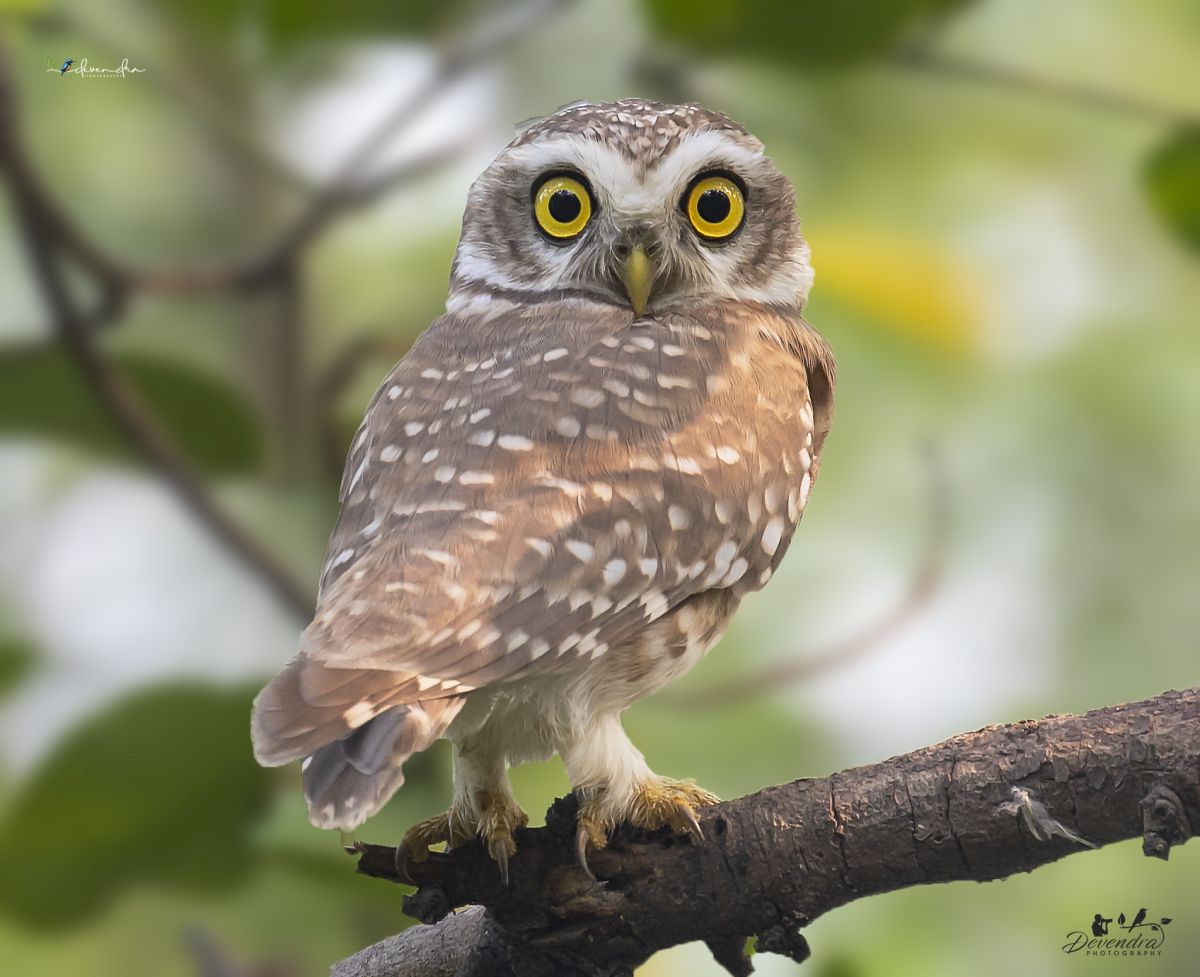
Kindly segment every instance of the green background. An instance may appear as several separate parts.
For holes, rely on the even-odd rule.
[[[357,154],[362,179],[432,152],[438,163],[331,221],[298,253],[290,292],[274,287],[214,294],[135,293],[96,341],[220,506],[309,592],[324,552],[348,435],[380,377],[441,308],[467,186],[523,121],[571,101],[631,96],[698,101],[746,123],[794,182],[817,276],[808,315],[839,354],[838,409],[815,498],[783,569],[694,674],[631,712],[627,726],[656,771],[694,778],[726,797],[883,758],[982,725],[1106,705],[1196,684],[1200,608],[1200,7],[1188,0],[581,1],[546,7],[510,44],[425,100],[416,125]],[[338,837],[306,825],[296,768],[264,772],[250,758],[246,721],[252,692],[293,652],[300,623],[164,486],[101,409],[53,335],[7,195],[0,213],[0,973],[19,976],[306,977],[404,925],[398,888],[355,876]],[[213,267],[263,254],[396,103],[423,86],[440,55],[496,15],[495,3],[3,0],[3,39],[24,148],[53,198],[101,252],[128,268]],[[924,887],[855,902],[808,927],[814,975],[1192,974],[1200,951],[1200,844],[1183,847],[1161,864],[1130,841],[1001,882]],[[1174,918],[1160,959],[1082,960],[1059,951],[1069,930],[1140,907]],[[442,745],[410,763],[408,785],[360,835],[386,842],[449,801],[449,757]],[[535,818],[567,785],[556,761],[515,771],[517,796]],[[702,946],[661,953],[641,973],[658,977],[721,973]],[[146,69],[120,79],[46,71],[66,57]],[[824,663],[801,678],[741,689],[766,667],[811,659]],[[78,269],[69,280],[85,308],[97,295]],[[797,965],[762,955],[759,973],[793,974]],[[912,595],[923,565],[932,586]]]

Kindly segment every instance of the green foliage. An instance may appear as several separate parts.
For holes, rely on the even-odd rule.
[[[0,834],[0,910],[36,927],[62,927],[77,923],[109,902],[118,891],[135,883],[150,882],[203,891],[231,885],[255,867],[250,832],[265,807],[269,774],[254,763],[248,739],[249,691],[231,692],[174,684],[138,694],[81,726],[63,742],[11,806]]]
[[[175,6],[186,16],[219,31],[231,33],[249,27],[262,32],[270,39],[282,44],[337,35],[344,36],[376,36],[381,34],[426,35],[461,19],[461,15],[471,6],[469,0],[444,0],[436,3],[429,0],[344,0],[340,3],[330,3],[326,0],[268,0],[252,5],[236,0],[176,0]]]
[[[787,4],[771,0],[644,0],[649,19],[659,34],[682,42],[705,56],[756,55],[774,59],[791,66],[839,66],[855,63],[884,52],[915,27],[931,22],[964,5],[967,0],[799,0]]]
[[[221,381],[184,365],[143,354],[114,354],[110,359],[183,452],[201,469],[213,475],[234,475],[252,471],[260,462],[262,446],[255,418],[238,393]],[[98,405],[63,350],[52,345],[30,344],[0,349],[0,435],[54,438],[105,455],[128,458],[131,452],[123,436]]]
[[[1200,127],[1180,127],[1152,152],[1145,165],[1144,176],[1145,189],[1153,205],[1163,222],[1192,249],[1200,250]]]
[[[32,665],[35,658],[34,650],[26,644],[16,639],[6,638],[0,640],[0,698],[17,685]]]

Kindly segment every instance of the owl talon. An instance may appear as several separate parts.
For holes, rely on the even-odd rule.
[[[509,862],[518,850],[513,836],[516,830],[527,825],[528,817],[506,792],[502,793],[486,793],[479,798],[480,810],[478,833],[483,840],[490,856],[496,862],[503,883],[507,887],[509,880]]]
[[[661,778],[642,784],[635,795],[629,820],[634,826],[653,831],[665,826],[673,829],[676,833],[688,835],[694,844],[703,844],[704,836],[696,812],[697,808],[718,803],[719,797],[688,781],[677,781]]]
[[[493,843],[489,848],[489,852],[497,865],[503,886],[507,888],[509,884],[509,853],[506,846],[502,845],[497,845]]]
[[[683,824],[683,828],[690,837],[693,843],[697,845],[702,845],[704,841],[703,832],[696,814],[690,807],[683,806],[678,810],[679,817]]]
[[[582,871],[591,881],[596,882],[596,877],[588,865],[587,856],[590,839],[588,830],[581,824],[577,830],[575,845],[575,851],[577,862]]]

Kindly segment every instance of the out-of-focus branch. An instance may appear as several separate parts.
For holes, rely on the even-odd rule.
[[[47,198],[20,144],[6,51],[0,46],[0,170],[7,182],[19,230],[55,331],[85,383],[137,453],[155,470],[201,523],[262,580],[282,603],[298,616],[305,619],[311,612],[313,599],[249,534],[222,512],[205,489],[202,478],[182,456],[117,371],[104,358],[96,345],[95,326],[77,307],[60,262],[64,246],[57,235],[62,228],[46,205]]]
[[[703,845],[663,834],[620,836],[588,860],[600,883],[588,879],[573,859],[574,802],[561,800],[548,812],[546,828],[518,829],[507,885],[479,841],[407,866],[419,888],[405,908],[423,923],[334,965],[334,977],[626,977],[657,950],[702,939],[729,973],[742,977],[753,971],[744,946],[755,937],[758,949],[804,960],[809,950],[800,930],[824,913],[866,896],[929,883],[996,879],[1032,870],[1072,854],[1140,836],[1145,854],[1164,859],[1200,825],[1200,690],[1192,689],[1079,715],[987,727],[886,761],[818,779],[800,780],[702,810]],[[359,844],[359,872],[398,882],[394,848]],[[486,907],[451,914],[465,903]]]
[[[943,471],[936,455],[930,450],[925,455],[929,473],[929,525],[920,560],[906,591],[895,605],[860,631],[821,650],[767,665],[740,678],[722,684],[719,689],[665,695],[663,700],[679,707],[692,708],[714,708],[761,695],[845,666],[877,650],[911,621],[925,607],[936,593],[944,572],[945,552],[950,520],[950,498]]]
[[[445,48],[430,79],[397,103],[348,154],[332,180],[312,195],[296,220],[260,255],[226,264],[139,269],[122,263],[97,248],[48,192],[29,161],[19,138],[16,104],[5,51],[0,48],[0,169],[9,189],[19,230],[54,328],[86,384],[138,455],[163,478],[198,520],[268,586],[284,605],[304,621],[312,611],[312,597],[250,535],[221,511],[202,480],[116,370],[105,360],[95,341],[96,328],[118,314],[134,291],[174,294],[235,293],[271,287],[279,292],[282,324],[299,323],[297,267],[305,250],[333,219],[348,210],[368,204],[393,188],[439,167],[462,150],[464,142],[443,147],[366,178],[359,178],[379,149],[410,126],[446,85],[518,40],[568,0],[541,0],[518,7],[507,7],[475,33]],[[62,260],[67,257],[89,275],[100,291],[100,303],[91,312],[82,311],[73,295]]]
[[[891,56],[892,63],[900,67],[939,75],[951,79],[1014,89],[1104,111],[1115,112],[1165,122],[1173,125],[1200,126],[1200,113],[1179,107],[1170,106],[1126,93],[1096,88],[1072,81],[1031,74],[1021,69],[938,52],[926,43],[899,48]]]

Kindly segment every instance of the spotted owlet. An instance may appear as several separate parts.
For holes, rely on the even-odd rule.
[[[251,732],[258,762],[273,766],[300,759],[311,822],[351,830],[382,806],[403,783],[403,761],[444,736],[454,747],[454,795],[449,811],[408,831],[404,845],[417,860],[438,840],[454,845],[480,834],[505,874],[516,828],[527,822],[507,783],[507,766],[559,754],[579,798],[579,852],[603,845],[618,822],[698,833],[695,808],[716,799],[695,785],[655,776],[621,727],[622,711],[686,672],[719,639],[743,596],[764,586],[778,566],[808,500],[831,419],[834,373],[831,350],[800,314],[813,278],[790,184],[743,126],[703,108],[628,101],[569,107],[529,126],[503,150],[470,190],[445,310],[381,384],[352,443],[341,491],[342,508],[321,578],[319,604],[296,656],[256,699]]]

